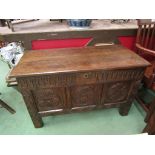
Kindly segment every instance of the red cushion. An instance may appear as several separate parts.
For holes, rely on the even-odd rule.
[[[135,46],[136,36],[119,36],[118,39],[122,45],[132,50],[135,50]]]
[[[61,48],[79,47],[82,47],[86,45],[92,38],[75,38],[71,39],[64,39],[48,40],[33,40],[32,43],[32,50],[45,49]]]

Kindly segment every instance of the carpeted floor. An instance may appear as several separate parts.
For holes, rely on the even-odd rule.
[[[41,134],[46,135],[61,134],[59,135],[65,134],[69,134],[69,135],[73,134],[77,135],[80,134],[84,134],[88,135],[89,134],[93,135],[102,134],[108,135],[137,134],[141,133],[145,125],[144,120],[145,114],[139,106],[135,103],[132,107],[130,111],[128,116],[123,117],[119,115],[117,108],[112,109],[98,110],[89,112],[68,114],[63,115],[51,116],[43,118],[44,123],[44,127],[38,129],[34,128],[21,95],[17,90],[13,88],[7,87],[5,81],[5,77],[9,70],[8,66],[0,60],[0,91],[2,94],[0,98],[6,102],[16,110],[15,114],[11,114],[3,108],[0,108],[0,135],[8,135],[12,134],[15,135],[34,134],[36,135]]]

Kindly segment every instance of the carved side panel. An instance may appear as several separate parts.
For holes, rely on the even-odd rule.
[[[41,118],[39,114],[38,113],[38,109],[35,103],[35,102],[34,98],[32,94],[32,91],[28,89],[27,90],[21,89],[21,92],[23,96],[23,98],[25,102],[27,108],[32,120],[35,127],[38,128],[43,126],[43,123]]]
[[[130,89],[131,85],[131,82],[130,81],[126,82],[120,82],[108,83],[104,85],[103,89],[103,93],[106,93],[101,95],[104,96],[104,99],[103,98],[102,101],[104,100],[104,104],[105,103],[112,103],[116,102],[115,103],[119,102],[126,101],[129,94]]]
[[[71,87],[70,91],[71,90],[70,94],[71,92],[71,99],[72,107],[79,107],[84,106],[95,105],[99,104],[100,100],[101,87],[97,85],[82,85],[84,86],[79,86]]]
[[[41,111],[51,110],[60,109],[64,109],[66,105],[66,101],[65,92],[64,88],[47,88],[45,89],[40,89],[32,91],[34,97],[36,102],[36,104],[40,112]]]
[[[125,104],[121,104],[119,111],[120,114],[124,116],[125,115],[127,115],[131,107],[133,101],[138,91],[139,86],[141,82],[141,80],[136,80],[138,81],[133,81],[131,87],[129,94],[129,96],[127,102]]]

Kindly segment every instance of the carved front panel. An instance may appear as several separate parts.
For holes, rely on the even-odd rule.
[[[71,92],[71,97],[72,107],[78,107],[91,105],[95,105],[99,104],[100,99],[100,95],[101,91],[100,86],[96,85],[85,85],[81,86],[77,86],[73,87],[69,90],[71,90],[70,94]]]
[[[117,70],[94,71],[90,71],[69,73],[56,74],[37,76],[18,78],[19,88],[24,91],[29,89],[32,93],[34,98],[35,103],[39,111],[54,110],[60,109],[69,110],[74,107],[82,107],[94,105],[101,107],[105,104],[104,107],[108,102],[108,107],[112,103],[116,104],[122,102],[126,102],[130,96],[131,89],[133,89],[132,83],[135,81],[140,81],[143,76],[143,68],[139,69]]]
[[[66,98],[65,97],[65,93],[64,88],[46,88],[48,89],[44,89],[34,90],[33,93],[36,103],[37,107],[38,107],[39,111],[59,109],[64,109],[65,107],[65,102]]]
[[[108,83],[103,86],[103,90],[102,97],[103,95],[102,102],[103,104],[103,102],[106,103],[115,103],[119,102],[126,101],[130,92],[131,85],[131,81],[126,81],[128,82],[118,82]]]

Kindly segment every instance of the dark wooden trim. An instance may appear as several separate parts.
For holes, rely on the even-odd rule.
[[[106,104],[108,105],[104,104],[103,106],[98,107],[95,105],[91,105],[83,107],[75,107],[70,110],[66,111],[68,110],[59,109],[55,110],[44,111],[38,112],[41,117],[51,116],[51,115],[53,116],[59,114],[59,115],[62,114],[67,114],[77,112],[77,113],[81,112],[85,112],[91,110],[97,110],[110,109],[112,105],[114,108],[118,108],[120,107],[120,103],[116,104],[117,103],[113,103],[111,104]]]

